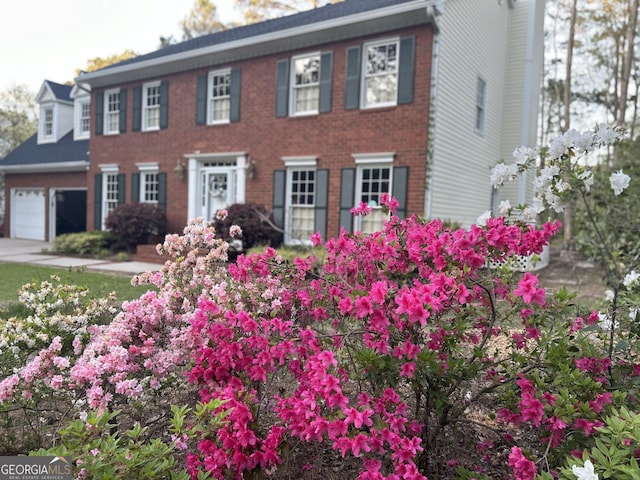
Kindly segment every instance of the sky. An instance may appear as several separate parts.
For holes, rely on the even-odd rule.
[[[0,92],[17,85],[25,85],[36,95],[45,79],[61,83],[72,82],[76,69],[83,69],[91,58],[111,56],[129,49],[141,54],[156,50],[161,36],[181,38],[179,23],[190,12],[196,0],[1,0],[0,5]],[[234,0],[215,0],[220,18],[224,21],[239,17],[233,8]]]

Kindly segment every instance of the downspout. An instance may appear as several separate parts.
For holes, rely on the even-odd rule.
[[[433,170],[432,166],[433,158],[434,141],[436,132],[436,127],[437,93],[440,40],[440,29],[436,17],[442,14],[444,3],[445,0],[440,0],[437,6],[431,5],[427,6],[427,14],[430,20],[433,30],[433,40],[431,70],[431,77],[428,128],[428,141],[426,157],[426,167],[424,213],[426,219],[431,219],[432,213],[432,198]]]
[[[529,11],[527,31],[525,63],[524,67],[523,106],[520,139],[520,145],[531,147],[530,143],[529,132],[531,125],[532,92],[533,82],[533,69],[535,45],[535,32],[537,4],[537,0],[530,0],[529,5]],[[527,190],[528,171],[525,171],[520,177],[518,187],[518,203],[521,205],[527,202],[526,194]]]

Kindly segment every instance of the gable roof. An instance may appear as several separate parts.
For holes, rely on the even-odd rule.
[[[58,142],[41,144],[37,144],[37,133],[21,144],[0,160],[0,171],[7,173],[34,173],[79,171],[86,170],[88,166],[89,140],[74,141],[72,130],[62,138]]]
[[[39,104],[45,91],[47,91],[53,96],[55,100],[65,102],[72,102],[71,96],[72,86],[68,85],[64,85],[59,83],[48,80],[44,80],[44,81],[36,97],[36,100]]]
[[[94,87],[108,86],[116,82],[130,81],[248,58],[350,38],[431,22],[433,16],[434,0],[345,0],[338,3],[254,24],[234,28],[198,37],[129,59],[93,72],[86,73],[77,78],[76,82],[85,82]]]

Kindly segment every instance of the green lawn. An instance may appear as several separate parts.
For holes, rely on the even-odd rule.
[[[18,302],[18,292],[23,285],[35,281],[49,280],[52,274],[60,277],[63,283],[87,287],[89,291],[88,296],[92,298],[106,297],[111,291],[115,292],[119,301],[129,300],[137,298],[150,288],[146,286],[135,287],[130,284],[131,276],[88,272],[81,269],[66,269],[0,262],[0,303]]]

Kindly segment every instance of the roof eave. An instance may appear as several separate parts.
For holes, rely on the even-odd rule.
[[[227,62],[311,46],[323,43],[432,22],[431,12],[434,0],[414,0],[405,3],[311,24],[242,39],[124,65],[111,67],[93,72],[86,73],[75,79],[79,83],[85,83],[95,88],[153,77]]]

